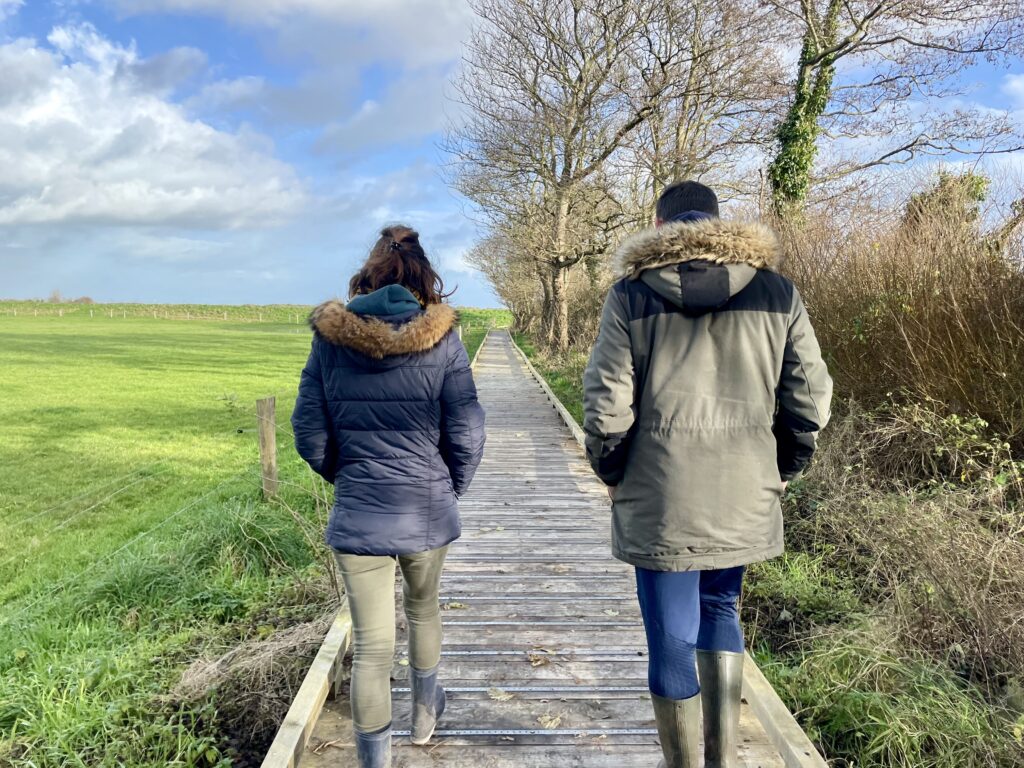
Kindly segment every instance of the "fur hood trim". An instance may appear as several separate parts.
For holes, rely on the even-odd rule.
[[[782,259],[781,247],[775,234],[769,227],[761,223],[708,219],[694,222],[670,222],[658,227],[652,227],[626,238],[617,250],[616,261],[623,273],[635,279],[641,271],[691,261],[702,260],[720,264],[745,264],[758,269],[772,269],[778,266]]]
[[[428,306],[424,312],[397,326],[374,317],[351,312],[339,300],[330,300],[315,308],[309,318],[310,326],[328,341],[357,351],[378,361],[387,357],[426,351],[437,345],[456,323],[456,313],[449,305],[437,304]]]

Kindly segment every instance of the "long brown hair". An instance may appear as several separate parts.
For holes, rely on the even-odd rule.
[[[442,303],[451,293],[445,293],[442,279],[433,268],[419,241],[419,233],[405,225],[393,225],[384,228],[361,269],[351,278],[349,286],[350,297],[371,292],[391,284],[399,284],[411,291],[423,306]]]

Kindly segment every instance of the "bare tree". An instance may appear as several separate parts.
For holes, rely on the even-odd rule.
[[[493,232],[515,232],[522,248],[532,256],[541,285],[541,325],[547,340],[563,350],[569,344],[569,280],[575,266],[584,263],[592,280],[597,257],[608,251],[614,234],[649,217],[657,193],[672,178],[740,165],[745,148],[769,143],[782,77],[768,31],[776,16],[753,0],[696,0],[684,5],[668,0],[470,0],[479,20],[469,42],[465,67],[455,85],[467,119],[451,131],[446,144],[454,159],[454,184],[484,212]]]
[[[777,133],[778,149],[769,171],[776,211],[784,213],[803,204],[810,187],[819,138],[855,139],[871,153],[834,163],[823,178],[833,180],[863,170],[889,164],[909,162],[922,155],[974,155],[1021,149],[1020,135],[1007,116],[998,116],[962,107],[950,109],[933,108],[937,100],[961,94],[965,86],[961,74],[981,57],[994,61],[1020,52],[1024,40],[1024,17],[1019,0],[800,0],[762,0],[765,7],[773,8],[800,46],[788,112]],[[929,102],[929,109],[920,109],[921,102]]]
[[[649,185],[644,206],[650,209],[663,188],[673,180],[714,175],[716,187],[729,193],[752,193],[750,169],[757,164],[771,143],[787,90],[779,53],[783,30],[774,11],[752,0],[692,0],[686,3],[669,3],[664,17],[665,29],[648,39],[651,59],[660,66],[640,73],[643,88],[664,93],[648,120],[634,137],[632,154],[624,160],[645,177]],[[667,53],[678,50],[683,52],[669,63]]]
[[[573,235],[591,229],[581,225],[579,214],[593,211],[595,185],[589,184],[608,160],[648,118],[662,94],[658,89],[642,91],[636,87],[637,63],[645,57],[644,34],[665,10],[665,3],[652,0],[590,0],[470,0],[479,22],[469,41],[465,69],[455,85],[461,102],[468,108],[468,120],[449,134],[448,147],[456,159],[455,181],[460,191],[480,206],[489,217],[522,217],[528,210],[537,240],[533,254],[544,284],[546,303],[545,328],[552,342],[563,350],[569,343],[568,281],[571,268],[587,257],[587,244]]]

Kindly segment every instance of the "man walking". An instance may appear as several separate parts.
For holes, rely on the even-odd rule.
[[[738,765],[737,744],[744,647],[737,607],[745,565],[779,555],[783,550],[781,496],[787,482],[799,474],[812,458],[818,431],[828,422],[832,384],[800,295],[791,282],[774,271],[781,257],[778,241],[765,225],[720,220],[716,193],[698,182],[684,181],[668,186],[657,202],[657,226],[626,239],[618,254],[625,276],[612,287],[604,306],[599,335],[583,378],[587,452],[595,472],[608,486],[613,502],[613,555],[636,567],[637,590],[649,647],[649,682],[666,768],[696,768],[700,765],[699,726],[703,701],[705,768],[732,768]]]

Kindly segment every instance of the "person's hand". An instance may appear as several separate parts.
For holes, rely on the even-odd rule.
[[[607,486],[608,495],[611,501],[615,501],[616,486]]]

